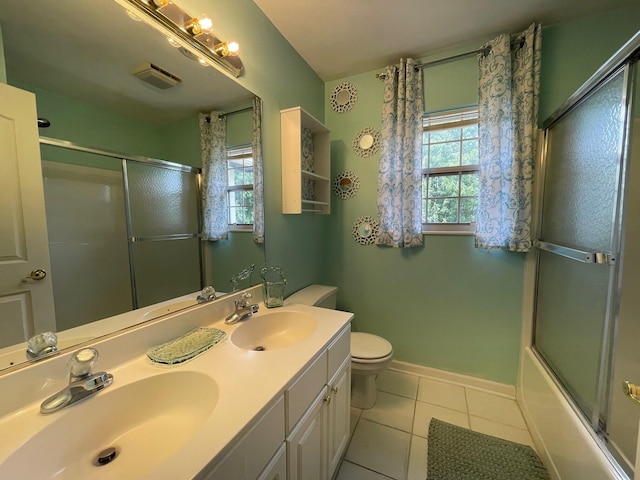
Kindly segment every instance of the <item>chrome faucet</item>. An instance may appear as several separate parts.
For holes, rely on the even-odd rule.
[[[240,298],[234,301],[235,305],[235,312],[228,316],[225,320],[225,324],[234,324],[251,316],[258,311],[260,305],[256,304],[248,305],[248,299],[251,298],[251,293],[247,292],[243,292]]]
[[[211,301],[216,299],[217,295],[215,290],[213,286],[206,286],[200,293],[197,297],[197,303],[203,303]]]
[[[113,381],[113,376],[107,372],[91,373],[92,368],[97,361],[99,356],[98,351],[93,348],[86,348],[78,351],[71,357],[68,364],[70,368],[69,385],[55,394],[43,401],[40,407],[41,413],[46,414],[53,413],[90,396],[110,385]]]
[[[32,360],[50,355],[57,352],[57,335],[53,332],[43,332],[32,337],[28,340],[26,354],[28,359]]]

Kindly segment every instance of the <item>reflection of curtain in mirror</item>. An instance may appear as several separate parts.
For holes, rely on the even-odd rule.
[[[252,143],[254,166],[254,212],[253,235],[255,243],[264,243],[264,196],[263,173],[262,142],[261,130],[262,116],[261,112],[262,108],[262,100],[258,97],[254,97],[253,102],[253,122]]]
[[[227,183],[226,134],[226,117],[220,112],[213,111],[208,114],[199,114],[201,154],[202,164],[202,192],[203,240],[217,240],[228,239],[228,208]]]

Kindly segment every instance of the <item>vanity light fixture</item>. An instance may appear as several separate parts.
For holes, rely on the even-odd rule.
[[[242,74],[243,68],[242,62],[238,56],[239,47],[237,43],[223,41],[215,36],[212,30],[213,22],[210,18],[203,15],[196,17],[188,14],[172,1],[168,0],[114,0],[131,12],[142,17],[146,21],[169,37],[170,43],[189,50],[204,66],[213,64],[221,67],[238,78]]]

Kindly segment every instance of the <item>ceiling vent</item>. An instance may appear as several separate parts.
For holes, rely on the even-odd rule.
[[[181,78],[154,64],[150,63],[145,63],[133,71],[134,76],[135,75],[143,81],[159,89],[167,89],[175,86],[182,82]]]

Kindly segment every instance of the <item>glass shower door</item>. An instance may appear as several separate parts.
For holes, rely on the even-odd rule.
[[[544,189],[540,232],[534,346],[596,431],[602,431],[606,421],[609,362],[612,328],[617,307],[617,255],[620,251],[620,204],[626,104],[627,70],[621,69],[547,128]]]
[[[202,280],[199,209],[199,176],[196,169],[167,167],[132,161],[126,161],[125,169],[127,196],[130,224],[130,255],[132,265],[135,307],[138,308],[200,290],[202,286]]]

